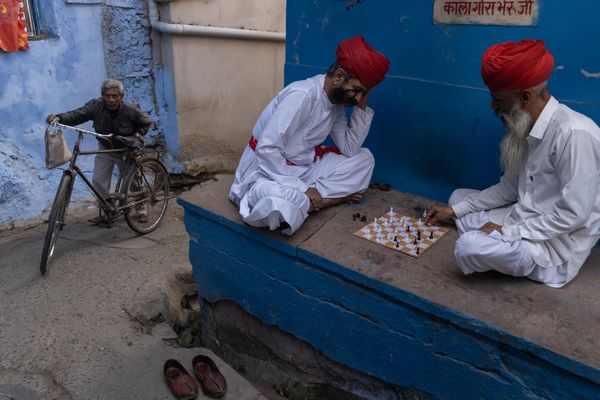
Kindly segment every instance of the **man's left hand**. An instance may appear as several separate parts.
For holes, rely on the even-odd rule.
[[[365,110],[367,106],[367,103],[370,92],[370,90],[366,90],[368,91],[363,92],[360,99],[357,103],[357,106],[362,109]]]
[[[495,231],[500,232],[498,233],[502,234],[502,226],[491,222],[487,222],[487,223],[483,225],[480,229],[482,232],[488,235]]]
[[[141,133],[137,132],[133,134],[135,135],[134,136],[140,140],[142,144],[145,144],[145,138]]]
[[[319,211],[322,207],[322,199],[321,195],[316,188],[312,187],[307,189],[305,193],[306,195],[309,199],[311,204],[309,210],[310,211]]]

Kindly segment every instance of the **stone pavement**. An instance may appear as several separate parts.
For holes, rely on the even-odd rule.
[[[42,225],[0,233],[0,400],[75,399],[173,399],[162,377],[163,362],[169,358],[176,358],[192,373],[191,360],[198,353],[211,354],[228,380],[229,388],[225,400],[266,399],[257,389],[207,349],[171,347],[168,340],[177,337],[170,324],[190,317],[190,310],[180,308],[182,296],[196,294],[188,259],[188,238],[183,226],[181,208],[172,200],[166,219],[158,230],[146,236],[136,236],[122,220],[111,229],[90,226],[84,221],[95,213],[89,209],[71,214],[58,242],[54,259],[45,278],[39,275],[39,261],[46,225]]]

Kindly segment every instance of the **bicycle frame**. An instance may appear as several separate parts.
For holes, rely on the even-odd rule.
[[[84,184],[100,204],[100,208],[116,213],[120,213],[120,211],[128,207],[120,207],[103,198],[83,172],[76,164],[77,160],[80,155],[95,155],[99,154],[112,153],[116,154],[121,153],[123,161],[120,166],[118,178],[116,184],[115,193],[120,193],[120,189],[123,179],[128,158],[137,164],[136,158],[129,156],[130,149],[126,148],[120,149],[112,149],[88,151],[80,151],[80,144],[85,134],[90,135],[104,139],[110,139],[113,135],[105,135],[94,132],[57,123],[53,123],[52,126],[56,126],[77,132],[78,136],[73,147],[72,156],[68,168],[64,170],[64,173],[69,173],[74,179],[75,175],[80,177]],[[111,195],[109,199],[113,198]]]

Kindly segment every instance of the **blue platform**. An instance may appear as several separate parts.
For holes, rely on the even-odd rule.
[[[424,391],[434,399],[600,399],[600,301],[597,295],[600,281],[600,255],[596,249],[577,278],[564,289],[553,289],[534,282],[490,273],[464,277],[454,264],[453,247],[457,234],[453,230],[417,260],[351,235],[365,224],[351,218],[356,211],[373,219],[392,207],[400,212],[415,215],[417,209],[431,206],[430,200],[398,192],[368,191],[361,205],[335,207],[311,216],[293,237],[248,227],[242,223],[234,206],[226,200],[231,177],[226,175],[217,182],[211,182],[184,194],[178,201],[185,209],[185,224],[190,237],[190,257],[200,297],[210,302],[232,301],[268,325],[274,325],[313,346],[335,361],[394,385]]]

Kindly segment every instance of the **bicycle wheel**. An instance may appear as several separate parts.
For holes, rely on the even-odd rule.
[[[40,267],[40,271],[43,276],[46,273],[52,259],[59,230],[61,230],[64,224],[64,219],[72,187],[73,176],[65,172],[62,177],[50,212],[47,230],[41,257]]]
[[[125,214],[125,219],[130,228],[138,234],[146,234],[155,230],[161,222],[166,212],[168,204],[169,188],[169,176],[164,166],[160,161],[150,158],[146,158],[139,161],[139,166],[134,166],[123,181],[122,192],[124,196],[123,204],[126,208]]]

